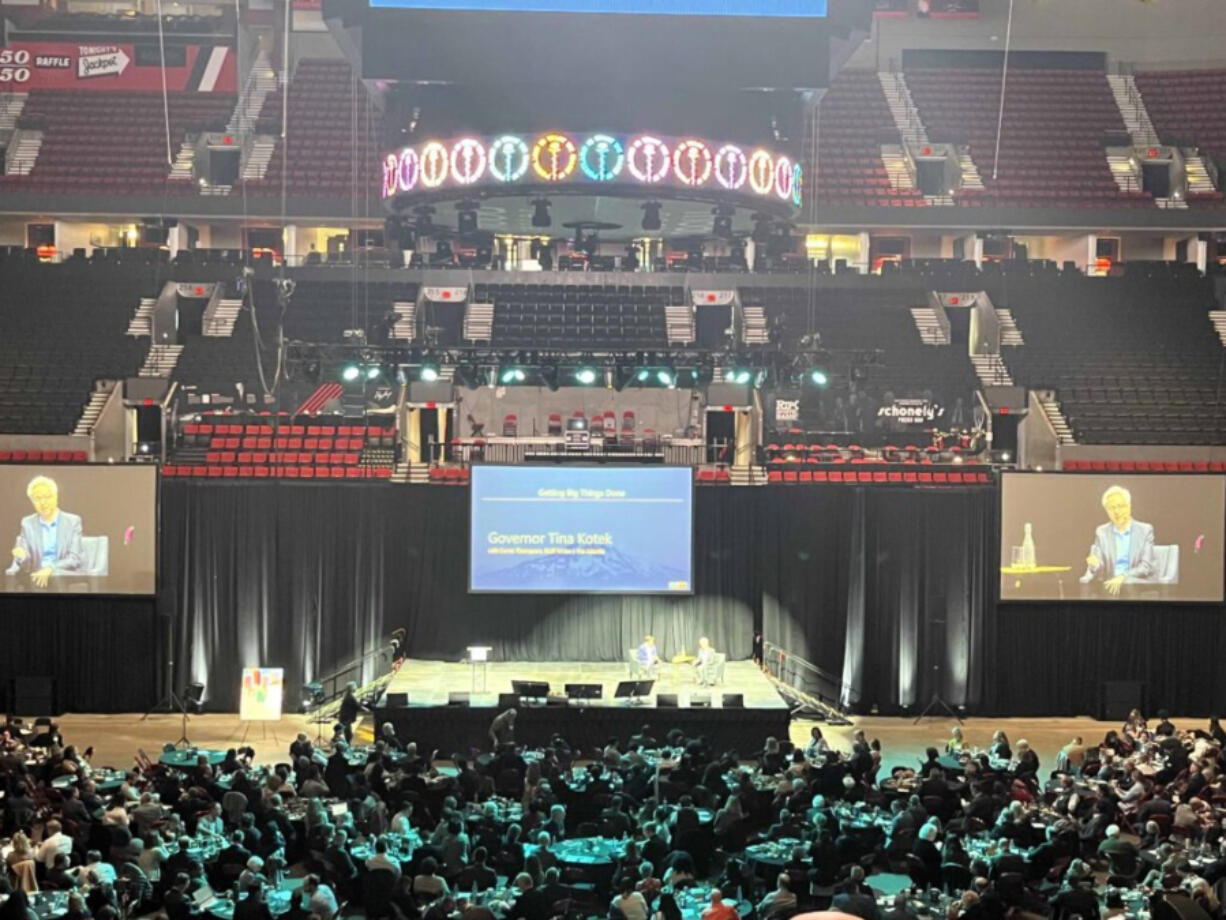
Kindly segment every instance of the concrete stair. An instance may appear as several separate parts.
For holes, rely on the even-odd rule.
[[[240,299],[223,299],[218,301],[216,309],[204,324],[203,335],[211,337],[231,337],[243,303]]]
[[[415,340],[417,332],[416,301],[398,301],[393,303],[393,311],[397,317],[392,332],[391,339],[411,342]]]
[[[881,149],[881,159],[892,188],[898,190],[910,190],[915,188],[915,180],[910,163],[901,147],[890,145],[883,145]]]
[[[466,341],[491,343],[494,318],[494,304],[488,303],[483,304],[469,303],[466,307],[463,321],[462,334]]]
[[[87,402],[83,408],[74,428],[73,435],[86,436],[91,435],[99,417],[112,393],[116,384],[112,381],[98,381]]]
[[[40,131],[22,129],[16,131],[11,135],[5,163],[6,175],[28,175],[35,166],[42,144],[44,134]]]
[[[895,123],[902,138],[908,144],[921,147],[929,144],[928,136],[906,82],[905,75],[900,72],[879,72],[878,77]]]
[[[259,180],[264,178],[267,172],[268,166],[276,149],[277,139],[270,135],[256,135],[243,167],[241,175],[244,180]]]
[[[1001,355],[996,353],[989,354],[977,354],[969,356],[971,363],[981,384],[985,386],[1013,386],[1014,382],[1008,369]]]
[[[156,306],[156,298],[141,298],[127,329],[126,335],[135,337],[146,336],[151,336],[152,332],[151,325],[152,314]]]
[[[1132,74],[1108,74],[1107,79],[1119,111],[1135,145],[1140,146],[1154,146],[1161,142],[1150,118],[1143,98]]]
[[[665,307],[667,336],[670,345],[675,344],[687,345],[693,343],[695,339],[694,311],[692,306],[686,305],[669,305]]]
[[[184,140],[172,165],[169,177],[172,180],[189,181],[193,178],[194,170],[194,143]]]
[[[1008,308],[996,308],[995,311],[1000,327],[1001,334],[1000,345],[1021,346],[1025,344],[1023,336],[1016,323],[1016,319]]]
[[[929,307],[915,307],[910,310],[915,325],[924,344],[931,345],[946,345],[950,344],[949,334],[940,322],[935,310]]]
[[[15,130],[17,121],[22,113],[28,97],[28,93],[5,93],[0,95],[0,136],[4,135]]]
[[[764,345],[769,343],[769,336],[765,312],[761,306],[748,306],[742,305],[741,309],[742,327],[741,339],[744,344],[751,345],[757,344]]]
[[[959,152],[959,164],[961,172],[962,183],[961,187],[965,190],[980,191],[985,190],[981,175],[970,154],[966,152]]]
[[[153,344],[139,372],[139,376],[146,377],[169,378],[174,370],[184,347],[180,345]]]
[[[1189,150],[1184,150],[1185,170],[1188,186],[1188,195],[1214,195],[1218,190],[1211,178],[1204,160],[1200,154]]]
[[[1128,193],[1139,192],[1143,190],[1140,168],[1133,156],[1121,154],[1107,154],[1107,163],[1113,177],[1120,191]]]
[[[255,60],[243,91],[238,100],[227,126],[227,131],[233,134],[246,134],[254,129],[268,95],[278,88],[278,78],[269,61],[265,52],[261,51]]]
[[[1209,312],[1209,317],[1216,333],[1224,346],[1226,346],[1226,310],[1215,310]]]
[[[1072,430],[1063,412],[1060,404],[1054,395],[1042,394],[1039,398],[1044,413],[1056,434],[1058,444],[1067,445],[1076,443]]]

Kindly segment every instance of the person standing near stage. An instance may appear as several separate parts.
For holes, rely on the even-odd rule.
[[[357,686],[356,682],[350,681],[346,686],[345,692],[340,704],[338,716],[338,722],[342,726],[346,742],[352,743],[352,728],[365,708],[356,696]]]
[[[496,750],[502,745],[512,743],[514,739],[514,729],[517,712],[515,708],[510,708],[497,716],[492,722],[489,729],[489,736],[494,749]]]
[[[654,636],[648,634],[642,643],[637,649],[635,655],[636,661],[641,672],[645,673],[649,679],[655,679],[661,662],[656,646]]]

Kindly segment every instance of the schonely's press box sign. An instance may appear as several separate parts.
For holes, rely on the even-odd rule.
[[[162,91],[162,52],[155,39],[145,43],[15,42],[0,50],[0,92],[20,92],[61,89],[86,90]],[[166,87],[171,92],[237,93],[237,66],[234,48],[227,44],[197,43],[170,43],[165,47]]]

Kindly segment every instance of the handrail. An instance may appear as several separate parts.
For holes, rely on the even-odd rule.
[[[841,710],[845,708],[846,702],[856,702],[858,695],[851,690],[850,686],[839,677],[769,641],[763,641],[763,665],[766,670],[783,683],[816,697]]]
[[[385,643],[381,643],[335,669],[329,674],[313,682],[319,685],[323,698],[312,704],[312,707],[322,707],[343,695],[346,686],[355,673],[359,673],[371,661],[380,655],[390,655],[389,665],[397,656],[404,643],[406,632],[403,628],[397,628],[387,639]]]

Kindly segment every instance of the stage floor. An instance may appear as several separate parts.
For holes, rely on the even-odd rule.
[[[409,707],[447,705],[450,693],[469,693],[472,707],[492,707],[497,705],[499,693],[512,693],[512,680],[549,682],[552,694],[564,695],[564,685],[568,683],[600,683],[604,694],[601,700],[586,702],[586,706],[621,706],[625,702],[612,698],[617,683],[629,679],[625,663],[603,662],[488,662],[483,680],[479,665],[474,681],[473,666],[465,663],[406,659],[387,687],[387,693],[407,693]],[[712,709],[721,708],[723,693],[742,694],[744,709],[788,709],[787,705],[757,665],[751,661],[727,662],[724,683],[712,688],[698,687],[693,666],[667,663],[661,667],[652,694],[639,709],[657,707],[657,694],[677,694],[679,707],[688,707],[694,694],[709,695]]]

